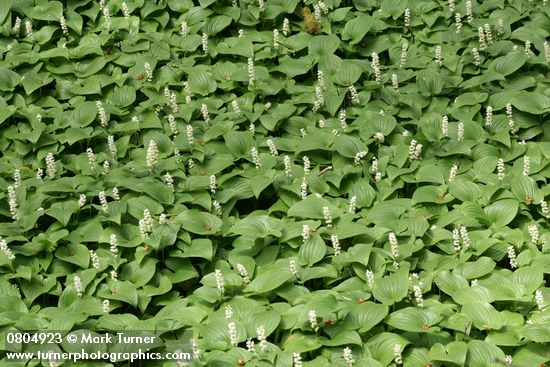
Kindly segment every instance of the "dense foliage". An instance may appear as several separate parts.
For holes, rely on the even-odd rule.
[[[550,192],[550,92],[550,7],[546,1],[508,0],[465,1],[405,0],[300,1],[296,0],[126,0],[0,0],[0,322],[1,330],[101,330],[152,329],[175,340],[185,329],[192,329],[197,366],[438,366],[539,366],[550,360],[550,253],[549,210],[544,198]],[[104,366],[110,363],[97,361],[82,364]]]

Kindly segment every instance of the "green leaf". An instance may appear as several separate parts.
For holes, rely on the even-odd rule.
[[[135,102],[136,98],[136,91],[133,87],[127,86],[123,86],[119,88],[118,87],[114,89],[113,93],[111,96],[110,100],[115,106],[120,107],[127,107]]]
[[[264,238],[271,235],[277,237],[282,236],[282,223],[278,219],[265,215],[261,215],[259,216],[248,216],[237,222],[234,226],[229,229],[230,233],[249,236],[255,238]]]
[[[355,137],[348,135],[339,135],[334,138],[333,146],[339,154],[345,157],[351,158],[355,157],[357,153],[364,151],[368,151],[368,149],[364,143],[359,139]]]
[[[30,11],[29,15],[32,19],[48,21],[58,21],[63,14],[63,4],[58,1],[49,1],[41,5],[36,6]]]
[[[0,2],[0,24],[2,24],[5,22],[4,21],[9,13],[12,5],[12,1],[14,0],[7,0]]]
[[[435,70],[421,70],[416,73],[416,80],[418,88],[421,94],[426,97],[435,95],[439,94],[442,90],[444,84],[443,79],[439,72]]]
[[[226,15],[219,15],[214,17],[210,17],[207,23],[203,28],[203,32],[209,35],[216,35],[231,24],[232,18]]]
[[[334,75],[333,80],[334,83],[345,86],[350,86],[356,83],[359,79],[363,71],[353,62],[346,60],[342,61],[342,62],[340,71]]]
[[[489,70],[500,74],[506,76],[513,73],[522,67],[528,60],[527,55],[523,52],[517,51],[504,56],[499,57],[493,60],[489,66]]]
[[[78,104],[71,114],[71,119],[73,126],[78,127],[84,127],[88,125],[98,116],[98,112],[96,104],[93,102],[85,102]]]
[[[346,320],[351,326],[355,328],[359,327],[358,332],[360,333],[364,333],[370,330],[381,322],[385,318],[388,313],[388,306],[368,301],[361,304],[356,304],[351,308]]]
[[[312,195],[303,200],[298,201],[290,208],[288,212],[288,216],[295,217],[299,217],[309,219],[324,219],[323,207],[328,207],[332,217],[334,219],[338,217],[339,209],[337,208],[325,199]]]
[[[489,328],[493,330],[501,329],[504,323],[504,319],[501,313],[496,310],[492,305],[486,302],[482,302],[475,300],[474,300],[463,305],[461,313],[462,313],[470,317],[475,327],[480,330],[486,330]]]
[[[400,301],[407,296],[408,290],[408,274],[401,270],[400,271],[385,277],[376,279],[372,291],[373,296],[380,302],[387,305],[392,305]]]
[[[543,198],[537,184],[534,179],[528,176],[521,175],[512,178],[511,183],[511,190],[514,195],[518,201],[530,204],[533,202],[539,203]]]
[[[429,352],[429,356],[430,360],[454,363],[455,364],[461,366],[465,365],[465,361],[467,356],[468,348],[468,344],[464,342],[460,341],[454,341],[456,342],[451,342],[445,345],[438,343],[434,344],[431,348]]]
[[[208,67],[196,66],[189,71],[189,77],[188,81],[191,92],[202,95],[207,95],[214,92],[217,88],[217,84]]]
[[[334,54],[338,47],[340,42],[339,38],[335,35],[322,35],[313,37],[312,41],[308,44],[308,54],[312,56],[317,57]]]
[[[522,111],[537,115],[542,114],[546,112],[550,109],[550,97],[544,95],[536,92],[522,92],[524,93],[519,93],[514,96],[511,102],[513,106]]]
[[[418,333],[426,332],[429,328],[441,320],[442,316],[436,314],[435,312],[421,309],[417,307],[406,307],[390,314],[386,321],[387,324],[397,329]]]
[[[90,258],[89,251],[87,247],[81,244],[69,244],[58,248],[55,253],[56,258],[60,259],[60,260],[74,264],[82,268],[87,269],[89,265]]]
[[[525,286],[525,294],[532,294],[540,287],[543,282],[544,273],[543,269],[537,266],[525,266],[515,270],[510,279],[513,283]]]
[[[484,341],[478,340],[473,340],[468,343],[468,352],[465,365],[471,367],[491,367],[496,366],[502,364],[497,364],[496,361],[505,361],[505,354],[501,349],[494,345]]]
[[[248,132],[231,131],[224,135],[225,144],[228,150],[234,155],[238,157],[242,157],[249,156],[252,148],[255,144],[254,140],[251,134]]]
[[[300,265],[307,265],[311,266],[323,259],[327,251],[327,247],[325,243],[319,235],[315,235],[311,237],[301,245],[298,254],[298,261]]]
[[[105,299],[118,300],[122,302],[126,303],[132,306],[136,307],[138,303],[138,296],[136,287],[128,281],[113,281],[111,280],[106,283],[108,284],[102,286],[97,293],[97,296]]]
[[[351,40],[350,44],[353,45],[359,43],[371,28],[374,22],[374,20],[370,15],[359,12],[357,17],[347,22],[342,32],[342,40]]]
[[[244,291],[250,293],[264,293],[275,289],[282,285],[288,281],[293,277],[289,271],[278,269],[273,269],[264,272],[260,274],[247,285]]]
[[[491,224],[497,227],[503,227],[510,223],[514,219],[517,214],[519,208],[519,204],[517,200],[509,199],[505,199],[501,200],[498,200],[490,204],[484,208],[484,212],[485,212]]]
[[[67,225],[73,213],[77,211],[79,207],[77,201],[66,201],[62,202],[58,202],[53,204],[46,212],[46,214],[56,219],[65,226]]]
[[[177,215],[176,219],[181,223],[182,228],[189,232],[204,235],[213,234],[219,231],[221,227],[222,223],[221,219],[214,215],[208,213],[200,212],[196,210],[186,210],[181,213]]]
[[[13,71],[6,68],[0,66],[0,91],[12,91],[19,83],[21,79],[21,78],[18,74]]]
[[[455,267],[453,272],[462,275],[466,279],[476,279],[490,273],[494,269],[496,265],[495,261],[488,257],[481,257],[473,262],[469,262],[463,263]]]

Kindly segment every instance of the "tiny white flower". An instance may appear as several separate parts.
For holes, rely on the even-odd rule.
[[[249,84],[252,85],[253,85],[255,80],[255,76],[254,63],[252,58],[248,58],[247,64],[247,68],[249,80]]]
[[[455,21],[456,33],[460,33],[461,30],[463,25],[462,24],[461,14],[459,13],[455,13]]]
[[[308,224],[304,224],[302,227],[302,241],[305,242],[310,238],[310,228]]]
[[[239,29],[238,34],[238,38],[243,38],[245,35],[245,33],[243,29]]]
[[[400,65],[399,65],[402,69],[405,65],[407,60],[408,52],[408,43],[405,42],[402,46],[400,61]]]
[[[98,195],[101,206],[103,212],[106,213],[108,212],[108,205],[106,196],[105,191],[100,191]]]
[[[110,308],[110,301],[107,299],[105,299],[102,304],[103,310],[103,311],[105,314],[109,314]]]
[[[102,11],[104,19],[105,27],[108,31],[111,27],[111,20],[110,13],[109,9],[105,6],[106,7],[103,7]]]
[[[491,28],[489,24],[485,23],[484,25],[485,37],[487,44],[490,45],[493,43],[493,38]]]
[[[237,327],[235,322],[230,322],[228,325],[229,336],[230,342],[232,346],[237,346],[238,344],[238,338],[237,331]]]
[[[25,20],[25,24],[26,32],[27,36],[31,39],[33,38],[33,33],[32,22],[29,20]]]
[[[277,50],[279,47],[280,38],[279,37],[279,33],[278,29],[274,29],[273,32],[273,48]]]
[[[536,290],[535,295],[535,301],[539,311],[543,311],[545,307],[545,303],[543,295],[541,290]]]
[[[114,254],[117,254],[118,252],[118,240],[116,234],[111,234],[110,237],[110,252]]]
[[[463,249],[466,249],[470,247],[471,243],[467,229],[463,226],[461,226],[459,230],[463,245]]]
[[[325,220],[325,223],[328,228],[331,228],[333,224],[332,223],[332,217],[328,206],[323,206],[322,208],[324,220]]]
[[[530,166],[530,157],[528,156],[524,156],[523,159],[523,170],[522,174],[525,176],[529,176]]]
[[[396,365],[400,365],[403,364],[402,356],[402,352],[401,345],[399,344],[395,344],[394,347],[394,361]]]
[[[80,194],[78,204],[79,208],[83,207],[86,203],[86,195],[84,194]]]
[[[466,3],[466,13],[469,25],[470,24],[472,23],[474,19],[472,11],[472,4],[471,0],[467,0]]]
[[[404,23],[405,27],[409,27],[411,23],[411,12],[410,8],[406,8],[404,14]]]
[[[262,165],[261,166],[260,158],[258,150],[254,147],[252,147],[251,150],[252,160],[256,168],[257,169],[261,169]]]
[[[475,48],[472,48],[472,54],[474,58],[474,63],[476,66],[480,66],[481,64],[482,63],[480,54],[477,48],[473,47]]]
[[[285,175],[288,177],[292,177],[291,159],[290,158],[288,155],[285,155],[284,158]]]
[[[504,160],[501,158],[500,157],[497,161],[497,171],[498,179],[502,181],[503,180],[505,175],[504,170],[505,172]]]
[[[458,167],[456,164],[453,164],[450,171],[448,181],[450,182],[454,180],[456,178]]]
[[[265,352],[267,349],[267,344],[265,327],[262,325],[260,325],[256,330],[257,334],[257,338],[259,341],[260,348],[262,352]]]
[[[423,294],[421,289],[419,285],[415,285],[411,288],[413,288],[413,294],[414,292],[415,299],[417,306],[422,308],[423,306]]]
[[[367,151],[361,151],[357,153],[356,154],[354,158],[354,163],[355,165],[359,165],[363,159],[364,158],[365,158],[368,153]]]
[[[458,128],[457,139],[459,142],[463,142],[464,140],[464,124],[463,122],[459,122],[458,124]]]
[[[218,269],[215,269],[215,276],[216,284],[218,289],[222,295],[225,293],[225,284],[222,272]]]
[[[539,240],[539,233],[538,228],[536,224],[532,224],[528,226],[528,232],[530,236],[531,241],[533,244],[537,244]]]
[[[97,102],[96,100],[96,106],[98,111],[99,119],[100,117],[100,122],[102,127],[106,127],[108,125],[108,121],[106,112],[102,102],[98,100]]]
[[[245,285],[250,283],[251,280],[250,279],[249,274],[245,266],[241,264],[237,263],[236,266],[237,270],[242,278]]]
[[[168,171],[164,176],[165,181],[168,187],[172,192],[175,190],[174,185],[174,180],[172,176]]]
[[[478,26],[478,34],[479,48],[480,50],[484,50],[487,48],[487,44],[486,39],[484,28],[480,26],[479,28]]]
[[[368,285],[371,290],[374,286],[374,283],[375,279],[374,274],[371,270],[367,269],[365,273],[366,274],[367,282]]]
[[[232,103],[232,108],[234,112],[239,114],[243,113],[241,111],[237,100],[233,100]]]
[[[208,35],[205,33],[203,33],[202,36],[202,49],[205,54],[208,53]]]
[[[307,156],[303,156],[303,163],[304,175],[307,176],[310,172],[311,163],[308,157]]]
[[[442,130],[442,133],[444,137],[448,137],[449,127],[449,121],[447,115],[444,115],[442,118],[441,126]]]
[[[221,205],[217,200],[213,200],[212,202],[212,206],[214,207],[215,212],[217,216],[221,217],[223,213]]]
[[[185,20],[183,21],[182,22],[180,28],[180,35],[184,37],[188,35],[189,33],[189,29],[188,24]]]
[[[121,9],[125,18],[128,19],[130,17],[131,13],[127,4],[125,3],[127,2],[122,2]]]
[[[289,20],[288,18],[284,18],[283,23],[282,31],[284,36],[286,37],[287,36],[290,34],[290,27]]]
[[[0,251],[2,251],[7,259],[11,261],[15,259],[16,257],[8,246],[6,241],[0,237]]]
[[[92,148],[90,147],[88,147],[86,152],[88,157],[88,162],[92,170],[95,170],[96,160],[95,155]]]
[[[351,85],[350,87],[349,85],[350,98],[353,104],[354,103],[360,103],[360,101],[358,93],[355,87],[356,86]]]
[[[460,232],[458,228],[454,228],[452,233],[453,243],[453,247],[455,252],[460,252],[461,248],[462,248],[460,242]]]
[[[334,254],[335,256],[339,256],[341,252],[341,249],[339,239],[337,235],[338,234],[333,233],[332,235],[331,233],[331,240],[332,246],[334,250]]]
[[[492,106],[487,106],[486,111],[485,121],[485,125],[488,126],[492,125],[493,110]]]
[[[308,184],[306,176],[303,176],[302,178],[301,187],[300,196],[302,200],[306,198],[307,196]]]
[[[100,271],[100,263],[99,258],[96,252],[92,250],[89,250],[90,257],[92,264],[93,268],[94,268],[98,271]]]
[[[75,289],[77,293],[78,297],[82,297],[83,295],[84,290],[82,284],[81,279],[80,277],[75,275],[73,280]]]
[[[60,26],[62,30],[63,35],[67,37],[68,35],[69,37],[69,32],[66,21],[65,17],[62,15],[61,14],[60,21]]]
[[[397,74],[393,73],[391,76],[392,87],[396,90],[399,90],[399,83]]]
[[[147,150],[146,161],[148,168],[151,169],[158,163],[158,158],[159,152],[155,141],[151,139],[148,146]]]
[[[291,273],[295,278],[299,278],[297,265],[295,260],[293,259],[292,258],[289,262],[289,270]]]
[[[108,148],[110,153],[112,157],[116,159],[117,153],[117,149],[115,144],[114,137],[113,135],[109,135],[108,138]]]
[[[374,52],[371,54],[371,68],[372,66],[374,72],[375,78],[376,83],[380,84],[381,82],[381,71],[380,66],[378,53]]]
[[[210,123],[210,119],[208,107],[205,103],[202,103],[201,107],[201,111],[204,121],[208,124]]]
[[[316,311],[312,309],[308,311],[309,320],[311,328],[316,332],[319,330],[319,326],[317,320],[317,316]]]
[[[113,270],[110,271],[110,276],[111,280],[116,281],[118,280],[118,275],[117,271],[113,269]]]
[[[440,45],[437,45],[435,48],[435,63],[439,66],[443,65],[442,64],[442,50]]]
[[[507,249],[508,258],[509,258],[511,270],[517,268],[517,265],[516,254],[514,246],[510,245],[509,245]]]
[[[21,20],[17,15],[14,26],[11,31],[11,32],[16,38],[20,36]]]
[[[145,61],[144,66],[146,77],[146,81],[148,82],[152,82],[153,80],[153,70],[151,66],[147,61],[146,63]]]
[[[278,156],[279,153],[278,152],[276,148],[275,144],[272,139],[268,139],[267,142],[266,142],[269,148],[270,152],[272,156]]]
[[[227,319],[231,319],[233,316],[233,311],[231,305],[225,305],[225,318]]]
[[[353,214],[354,214],[356,210],[356,206],[357,196],[355,196],[355,195],[351,197],[349,201],[348,212],[348,213]]]
[[[355,365],[355,360],[353,356],[352,350],[348,347],[346,347],[343,349],[342,356],[348,367],[353,367],[354,363]]]

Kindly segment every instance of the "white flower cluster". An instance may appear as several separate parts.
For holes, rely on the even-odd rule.
[[[100,191],[98,194],[99,199],[101,207],[103,212],[106,213],[108,212],[108,204],[106,196],[105,191]]]
[[[121,9],[125,18],[128,19],[130,17],[131,13],[127,4],[125,3],[127,2],[122,2]]]
[[[288,177],[292,177],[291,159],[290,158],[288,155],[285,155],[283,160],[285,169],[285,175]]]
[[[442,65],[442,49],[440,45],[437,45],[435,48],[435,60],[434,60],[437,65],[440,66]]]
[[[92,170],[95,170],[96,160],[95,155],[92,148],[90,147],[88,147],[86,152],[88,157],[88,162]]]
[[[449,122],[447,114],[442,117],[441,127],[442,129],[442,133],[444,137],[448,137],[449,127]]]
[[[117,234],[111,234],[110,237],[110,252],[116,255],[118,252],[118,239],[116,235]]]
[[[397,258],[398,258],[400,254],[399,250],[398,241],[396,237],[395,233],[391,232],[392,233],[389,233],[388,237],[390,244],[390,248],[392,256],[394,260],[394,268],[398,268]]]
[[[79,208],[83,207],[86,203],[86,195],[84,194],[80,194],[79,198],[78,203]]]
[[[118,280],[118,274],[116,270],[114,269],[110,271],[110,274],[111,280],[116,281]]]
[[[172,114],[169,114],[167,118],[168,118],[170,128],[173,136],[178,135],[179,132],[177,128],[177,124],[175,118]]]
[[[332,221],[332,217],[328,206],[323,206],[322,209],[324,219],[325,223],[328,228],[332,228],[333,224]]]
[[[513,357],[510,355],[505,355],[505,362],[507,366],[508,364],[508,366],[512,365],[513,361]]]
[[[225,304],[225,318],[227,319],[231,319],[233,316],[233,311],[231,305],[227,304],[226,306]]]
[[[10,261],[15,259],[15,255],[13,254],[11,250],[8,246],[6,241],[0,237],[0,250],[9,261],[10,259]]]
[[[367,279],[367,283],[370,289],[371,289],[374,287],[374,283],[375,279],[374,274],[371,270],[367,269],[365,273]]]
[[[168,171],[164,176],[164,177],[166,184],[170,190],[170,191],[174,192],[175,191],[174,184],[174,180],[172,176]]]
[[[256,354],[255,345],[254,341],[250,338],[247,338],[246,343],[247,351],[253,354]]]
[[[115,201],[119,201],[120,200],[119,191],[117,187],[114,187],[112,190],[112,196]]]
[[[382,176],[382,175],[378,168],[378,161],[376,157],[374,157],[372,158],[371,171],[376,174],[375,175],[374,180],[375,182],[379,182],[381,180]]]
[[[545,217],[546,218],[550,218],[550,211],[548,205],[546,201],[542,200],[540,204],[542,213]]]
[[[146,76],[146,81],[148,82],[152,82],[153,80],[153,70],[151,66],[148,62],[144,62],[144,68]]]
[[[302,359],[300,353],[294,352],[293,355],[293,367],[303,367]]]
[[[267,342],[266,333],[264,325],[260,325],[256,330],[257,334],[257,338],[259,341],[259,345],[262,352],[265,352],[267,349]]]
[[[467,0],[465,5],[466,7],[466,13],[469,25],[470,24],[472,23],[474,19],[472,9],[472,4],[471,0]]]
[[[194,141],[193,127],[189,124],[186,125],[186,130],[187,140],[189,145],[193,145]]]
[[[256,147],[252,147],[251,149],[252,161],[257,169],[261,169],[262,165],[261,165],[259,153]]]
[[[365,158],[368,153],[367,151],[361,151],[357,153],[356,154],[354,158],[354,163],[355,165],[359,165],[363,159],[364,158]]]
[[[221,270],[217,269],[215,269],[215,277],[217,289],[219,290],[222,295],[225,293],[225,282]]]
[[[317,315],[315,310],[313,309],[308,311],[309,322],[312,329],[316,332],[319,330],[319,326],[317,320]]]
[[[524,156],[523,159],[523,170],[522,174],[525,176],[529,176],[530,166],[530,157],[528,156]]]
[[[409,147],[409,157],[411,161],[414,160],[421,160],[422,144],[418,144],[416,140],[412,140]]]
[[[242,114],[242,111],[241,111],[237,100],[233,100],[231,104],[232,106],[233,111],[238,114]]]
[[[475,48],[472,48],[472,53],[474,60],[474,65],[479,66],[480,66],[482,62],[481,61],[481,57],[479,52],[477,48],[473,47]]]
[[[154,168],[154,167],[158,162],[158,157],[159,153],[156,142],[155,141],[151,139],[148,146],[147,151],[146,159],[147,167],[150,169]]]
[[[153,220],[150,211],[146,208],[143,213],[143,219],[139,219],[139,227],[141,235],[142,238],[145,239],[149,238],[149,233],[151,233],[153,229]]]
[[[158,220],[159,225],[163,225],[166,224],[167,219],[167,215],[165,213],[161,213],[159,217],[159,222]]]
[[[98,271],[100,271],[100,263],[99,258],[97,254],[94,250],[89,250],[90,257],[92,264],[93,268],[94,268]]]
[[[274,29],[273,32],[273,47],[276,51],[279,47],[279,44],[280,40],[279,33],[278,29]]]
[[[63,35],[67,37],[68,35],[69,37],[69,31],[67,26],[66,19],[63,15],[61,15],[60,20],[60,26],[62,30]]]
[[[238,344],[238,340],[237,327],[235,322],[230,322],[228,325],[228,332],[231,346],[237,346]]]
[[[457,139],[459,142],[463,142],[464,141],[464,137],[465,129],[464,124],[463,122],[459,122],[458,125],[457,135]]]
[[[394,347],[394,361],[396,365],[400,365],[403,364],[402,353],[401,345],[399,344],[395,344]]]
[[[216,177],[215,175],[211,175],[210,178],[210,190],[212,194],[215,194],[216,192],[216,185],[217,187],[216,181]]]
[[[397,92],[399,89],[399,82],[397,74],[393,73],[391,76],[391,80],[392,86]]]
[[[500,157],[497,161],[497,171],[498,179],[502,181],[503,179],[504,181],[505,172],[504,174],[505,170],[504,160],[501,158]]]
[[[245,33],[243,29],[239,29],[238,34],[238,38],[243,38],[245,37]]]
[[[21,173],[20,169],[15,169],[13,176],[14,181],[14,185],[13,185],[15,189],[19,188],[21,185]]]
[[[300,197],[302,200],[306,199],[307,195],[308,186],[307,177],[303,175],[300,188]]]
[[[451,13],[454,13],[455,11],[455,4],[454,0],[448,0],[448,6]]]
[[[268,139],[266,142],[270,151],[270,154],[273,156],[278,156],[279,153],[278,152],[276,148],[275,144],[272,139]]]
[[[201,113],[203,117],[203,120],[208,124],[210,123],[210,119],[208,107],[205,103],[202,103],[201,108]]]
[[[180,28],[180,35],[184,37],[188,35],[189,33],[189,29],[188,24],[185,20],[183,21],[182,22]]]
[[[349,200],[348,213],[353,214],[355,213],[356,209],[357,196],[353,195]]]
[[[249,284],[251,280],[250,279],[249,274],[245,266],[239,263],[237,263],[236,266],[237,270],[242,278],[245,285]]]
[[[491,106],[487,106],[486,111],[485,122],[485,126],[489,126],[492,125],[493,113],[493,107]]]
[[[43,180],[43,176],[44,172],[42,168],[38,168],[36,174],[36,179]]]
[[[15,20],[15,23],[11,31],[11,33],[16,37],[20,37],[21,19],[17,16]]]
[[[411,23],[411,12],[410,8],[406,8],[404,14],[404,25],[405,27],[409,27]]]
[[[450,170],[448,181],[450,182],[454,180],[456,177],[458,169],[458,166],[455,164],[454,163]]]
[[[222,210],[221,204],[216,200],[214,200],[212,201],[212,205],[214,208],[215,212],[217,216],[221,217],[223,213]]]
[[[350,85],[352,86],[349,86],[350,98],[353,104],[354,103],[360,103],[360,101],[358,93],[354,85]]]
[[[550,62],[550,43],[547,41],[545,41],[543,45],[545,54],[545,58],[547,62]]]
[[[247,68],[249,80],[249,84],[252,85],[254,84],[255,78],[255,74],[253,58],[248,58],[247,64]]]
[[[458,228],[453,229],[452,235],[453,241],[453,247],[455,251],[456,252],[462,251],[460,250],[462,249],[467,249],[471,244],[471,240],[469,239],[469,235],[467,230],[465,226],[461,226]]]
[[[309,158],[307,156],[303,156],[303,164],[304,176],[307,176],[310,172],[311,163]]]
[[[481,25],[479,28],[478,26],[478,33],[479,49],[483,51],[484,50],[488,47],[487,43],[484,29]]]
[[[316,112],[320,110],[324,103],[324,96],[322,87],[319,84],[315,86],[315,98],[314,105],[312,109],[313,112]]]
[[[455,12],[455,19],[456,33],[460,33],[463,25],[462,23],[461,14],[457,12],[456,14]]]
[[[49,178],[54,178],[57,174],[57,170],[54,157],[52,152],[48,153],[45,159],[46,160],[47,172]]]
[[[302,241],[305,242],[310,238],[310,228],[308,224],[304,224],[303,226],[302,224]]]
[[[508,124],[511,132],[514,133],[516,132],[516,128],[515,123],[513,119],[513,108],[511,103],[508,103],[506,106],[506,114],[508,118],[509,122]]]
[[[528,226],[528,232],[530,236],[531,241],[533,244],[537,244],[539,240],[539,233],[538,228],[536,224],[532,224]]]
[[[290,27],[289,20],[288,18],[284,18],[283,23],[282,31],[284,36],[286,37],[287,36],[290,34]]]
[[[84,292],[81,279],[80,277],[75,275],[73,280],[75,289],[78,296],[78,297],[82,297]]]
[[[408,47],[409,47],[408,43],[405,42],[402,46],[401,54],[400,59],[400,65],[399,65],[402,69],[405,65],[407,60],[408,52]]]
[[[296,260],[292,259],[289,262],[289,270],[291,273],[295,278],[299,278],[298,269],[297,265]]]
[[[341,249],[339,239],[337,235],[338,234],[333,233],[332,235],[331,233],[331,240],[332,246],[334,250],[334,254],[335,256],[339,256],[341,252]]]
[[[106,314],[109,314],[110,308],[110,301],[107,299],[105,299],[102,303],[103,312]]]
[[[26,32],[27,36],[31,39],[33,38],[33,33],[32,22],[30,20],[26,20],[25,22]]]
[[[539,311],[543,311],[545,307],[545,303],[543,295],[541,290],[536,290],[535,295],[535,302],[539,310]]]
[[[117,149],[115,144],[114,137],[113,135],[109,135],[107,140],[108,144],[108,148],[110,153],[112,157],[116,159],[117,155]]]
[[[106,112],[104,107],[101,101],[97,100],[99,101],[96,101],[96,105],[98,112],[100,120],[100,123],[102,127],[106,127],[108,125],[108,121]]]
[[[203,33],[202,36],[202,49],[205,54],[208,53],[208,35],[205,33]]]
[[[352,351],[349,347],[346,347],[343,349],[342,356],[348,367],[352,367],[355,363],[355,359],[354,359]]]
[[[488,45],[494,44],[493,43],[493,37],[491,27],[489,24],[485,23],[484,26],[485,37],[487,44]]]
[[[379,58],[378,54],[375,52],[374,51],[371,55],[371,68],[372,66],[374,72],[375,78],[376,83],[381,83],[381,72]]]
[[[507,249],[508,258],[509,258],[511,270],[517,268],[517,264],[516,255],[515,249],[513,245],[509,245]]]

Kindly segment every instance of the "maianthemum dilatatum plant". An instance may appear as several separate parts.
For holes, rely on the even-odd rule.
[[[0,13],[0,333],[16,330],[156,330],[163,338],[177,344],[186,330],[192,334],[193,366],[368,367],[401,366],[543,366],[550,361],[550,242],[548,196],[550,172],[550,6],[546,0],[351,0],[198,0],[1,0]],[[124,362],[115,365],[176,366],[176,361]],[[96,360],[77,365],[110,366],[114,363]]]

